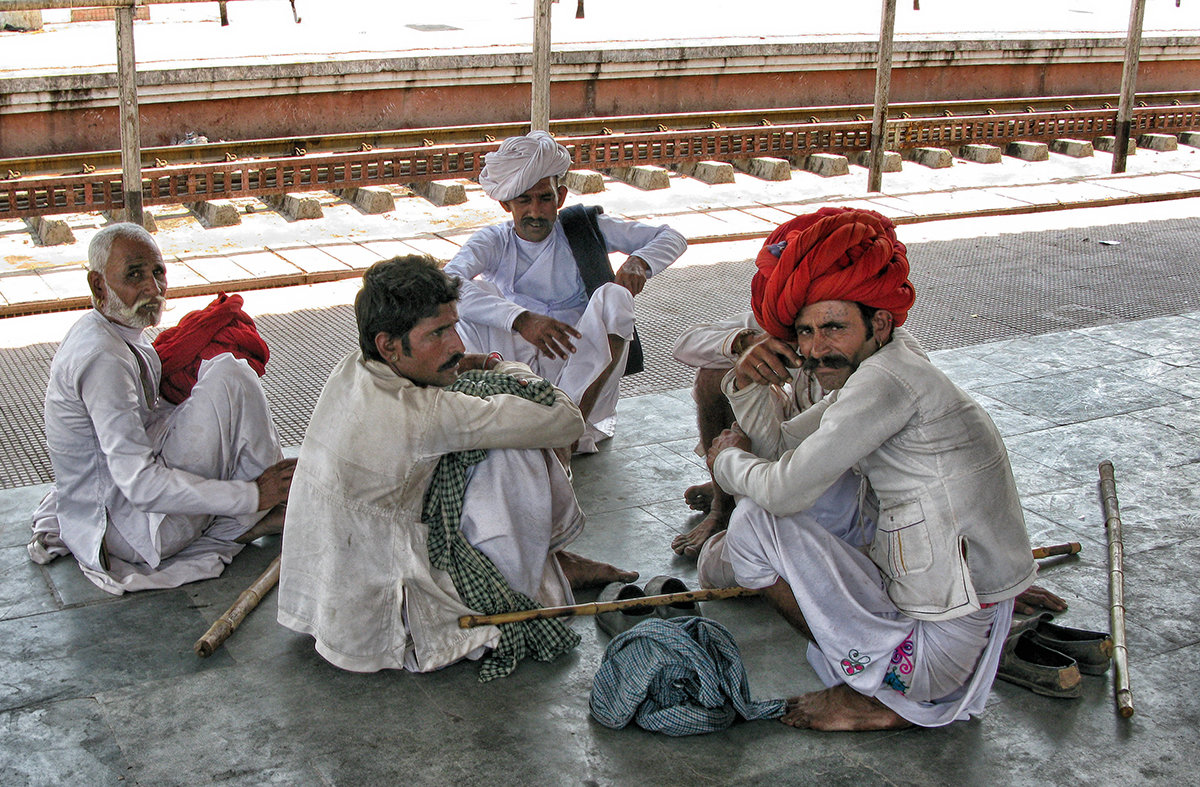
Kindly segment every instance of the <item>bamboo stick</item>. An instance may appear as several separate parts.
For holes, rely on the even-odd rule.
[[[246,590],[242,592],[232,606],[220,617],[216,620],[208,630],[194,645],[194,651],[202,658],[210,656],[234,632],[246,616],[260,603],[262,599],[278,582],[280,570],[280,558],[278,555],[263,573]]]
[[[594,602],[575,605],[543,608],[487,615],[465,615],[458,618],[459,627],[465,629],[483,625],[494,625],[540,619],[594,615],[598,613],[643,607],[661,606],[678,603],[704,601],[727,598],[754,596],[761,594],[760,590],[737,587],[731,588],[707,589],[633,598],[609,602]]]
[[[1111,461],[1105,460],[1099,466],[1101,500],[1104,512],[1109,551],[1110,622],[1113,645],[1115,703],[1120,716],[1128,718],[1135,714],[1129,681],[1125,623],[1123,564],[1123,536],[1115,484],[1114,469]]]
[[[604,612],[643,607],[663,606],[676,603],[716,600],[725,598],[746,597],[760,595],[762,591],[738,587],[732,588],[707,589],[633,598],[609,602],[593,602],[575,605],[534,609],[488,615],[466,615],[458,617],[459,628],[471,628],[482,625],[494,625],[538,619],[557,618],[594,615]],[[1079,553],[1081,547],[1077,541],[1062,544],[1040,547],[1033,550],[1033,557],[1038,558]]]
[[[1067,543],[1034,548],[1032,552],[1034,559],[1042,559],[1053,556],[1066,555],[1073,555],[1081,552],[1081,544],[1078,542],[1067,542]]]

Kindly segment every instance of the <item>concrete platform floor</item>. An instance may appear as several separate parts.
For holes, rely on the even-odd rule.
[[[1106,457],[1115,463],[1125,531],[1128,634],[1136,716],[1124,721],[1113,712],[1111,675],[1086,678],[1081,700],[1053,700],[998,682],[983,717],[944,728],[893,733],[825,734],[796,731],[775,722],[743,723],[723,733],[675,740],[633,728],[613,732],[589,719],[587,697],[607,639],[587,618],[575,623],[584,640],[576,651],[552,664],[524,663],[511,678],[480,686],[470,663],[427,675],[342,673],[320,660],[307,639],[277,625],[272,594],[217,655],[200,661],[191,645],[279,551],[278,538],[250,545],[221,578],[177,589],[115,598],[91,586],[69,559],[38,568],[25,557],[29,514],[46,486],[19,486],[0,494],[0,784],[575,784],[598,785],[1194,783],[1195,730],[1200,722],[1200,586],[1200,350],[1196,277],[1178,281],[1182,297],[1145,314],[1051,308],[1051,319],[982,343],[970,340],[933,353],[934,360],[989,409],[1007,440],[1034,545],[1076,540],[1084,545],[1079,557],[1044,561],[1040,582],[1069,600],[1066,624],[1107,629],[1107,556],[1095,467]],[[642,579],[669,572],[694,584],[695,564],[669,552],[670,539],[695,520],[680,499],[684,487],[705,477],[694,446],[693,408],[686,387],[623,398],[618,435],[599,453],[575,462],[577,494],[590,519],[578,551],[642,571]],[[803,641],[758,600],[711,602],[705,612],[729,627],[741,647],[755,698],[781,697],[820,687],[803,657]],[[998,235],[999,219],[959,229],[957,242],[977,250],[962,263],[981,271],[1014,265],[1040,238],[1028,216],[1021,235]],[[1077,244],[1043,244],[1049,256],[1097,274],[1071,282],[1067,300],[1083,306],[1101,299],[1117,275]],[[1194,224],[1174,224],[1160,245],[1145,244],[1140,254],[1163,266],[1196,234]],[[982,312],[1031,287],[1022,277],[1004,276],[1003,294],[979,286],[959,294]],[[325,376],[296,356],[282,358],[287,374],[316,390]],[[1127,222],[1126,242],[1155,228],[1128,208],[1107,223]],[[25,341],[38,342],[46,317],[25,319]],[[310,312],[297,296],[292,305],[301,328]],[[1107,241],[1111,233],[1093,229],[1079,235]],[[927,318],[945,303],[929,299]]]

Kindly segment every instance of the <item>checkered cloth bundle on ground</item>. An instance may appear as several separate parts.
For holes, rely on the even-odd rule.
[[[593,683],[590,707],[593,717],[609,728],[620,729],[633,720],[642,728],[675,736],[712,732],[728,728],[739,715],[747,720],[780,718],[785,711],[786,699],[752,702],[747,678],[736,643],[727,628],[710,619],[698,616],[646,620],[611,640]]]
[[[428,551],[432,566],[448,572],[463,603],[477,613],[490,614],[540,608],[537,603],[510,587],[493,563],[469,543],[460,530],[461,512],[467,480],[467,468],[483,460],[487,451],[480,449],[443,455],[436,467],[424,500],[422,521],[429,525]],[[480,683],[509,675],[521,659],[530,656],[539,661],[550,661],[575,647],[581,637],[558,620],[550,619],[501,624],[500,639],[494,650],[483,660],[479,672]],[[483,397],[501,394],[517,395],[543,405],[553,405],[556,396],[552,384],[542,379],[523,384],[513,376],[490,371],[472,370],[462,374],[447,390]]]

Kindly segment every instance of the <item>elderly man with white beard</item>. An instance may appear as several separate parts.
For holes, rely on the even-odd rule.
[[[203,362],[191,395],[176,407],[160,398],[161,361],[143,332],[158,323],[165,303],[166,269],[153,237],[137,224],[122,223],[103,228],[90,242],[87,278],[94,308],[71,327],[53,358],[45,401],[45,432],[56,484],[35,512],[29,552],[34,562],[45,563],[70,552],[91,581],[109,593],[171,587],[219,575],[246,542],[281,529],[295,460],[284,460],[259,378],[246,362],[226,353]]]

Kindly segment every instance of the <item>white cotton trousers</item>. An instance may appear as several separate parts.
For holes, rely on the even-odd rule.
[[[587,419],[587,430],[576,448],[579,453],[596,452],[596,443],[613,435],[620,380],[634,325],[634,301],[630,291],[619,285],[611,283],[602,286],[593,293],[582,315],[574,326],[583,336],[574,341],[577,350],[566,359],[543,355],[516,331],[462,320],[458,324],[458,331],[468,352],[479,353],[499,352],[505,359],[519,361],[564,391],[577,403],[613,360],[608,338],[611,334],[625,340],[621,361],[603,386]],[[475,284],[491,294],[500,295],[499,290],[489,282],[476,280]]]
[[[888,596],[881,572],[861,550],[838,538],[806,513],[787,516],[773,516],[749,499],[742,499],[733,515],[721,548],[738,584],[752,588],[766,588],[783,579],[790,587],[803,616],[815,639],[808,649],[808,660],[826,687],[844,683],[864,695],[874,697],[912,723],[923,726],[939,726],[980,713],[986,702],[1012,616],[1012,600],[948,621],[915,620],[900,613]]]
[[[227,353],[201,363],[198,379],[189,397],[153,425],[150,432],[164,465],[206,478],[251,481],[283,457],[264,391],[255,372],[244,362]],[[153,514],[148,517],[149,533],[124,533],[111,521],[103,538],[110,565],[106,573],[80,564],[86,576],[103,589],[116,594],[138,590],[168,588],[219,575],[244,546],[234,542],[268,512],[262,511],[238,517],[170,514]],[[65,546],[58,547],[58,523],[55,511],[55,494],[49,494],[34,515],[34,543],[50,556],[67,553]],[[154,543],[161,561],[152,569],[130,545],[129,538]]]

